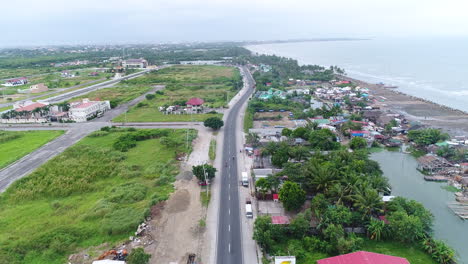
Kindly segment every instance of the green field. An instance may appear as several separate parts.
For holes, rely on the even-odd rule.
[[[64,131],[0,131],[0,169],[3,168],[21,158],[64,133]]]
[[[176,157],[191,150],[186,148],[186,130],[161,129],[155,130],[112,129],[111,131],[97,131],[45,164],[30,175],[12,184],[5,193],[0,196],[0,263],[66,263],[68,255],[81,249],[99,245],[105,242],[111,243],[108,248],[123,241],[135,232],[136,228],[150,212],[150,206],[160,201],[167,199],[173,188],[172,184],[178,171]],[[113,149],[115,142],[122,142],[122,137],[137,136],[150,133],[150,137],[138,139],[134,147],[125,152]],[[97,253],[93,253],[90,258],[95,258]],[[189,139],[196,137],[196,132]]]
[[[128,122],[151,122],[204,121],[206,118],[214,116],[221,116],[221,114],[197,114],[189,115],[185,114],[177,115],[166,115],[158,110],[159,106],[180,105],[184,105],[187,100],[193,97],[203,98],[206,107],[217,108],[225,107],[230,99],[236,94],[242,83],[240,74],[236,68],[221,66],[173,66],[147,75],[145,79],[134,79],[128,82],[136,84],[163,84],[167,86],[162,92],[156,94],[156,98],[149,100],[145,100],[128,111],[126,117]],[[121,115],[112,121],[121,122],[125,121],[125,115]]]

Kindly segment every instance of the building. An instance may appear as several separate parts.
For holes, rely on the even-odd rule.
[[[69,114],[69,118],[73,121],[78,122],[84,122],[97,116],[102,115],[106,111],[111,109],[109,101],[91,101],[88,99],[83,99],[83,102],[75,102],[70,104]]]
[[[4,86],[18,86],[23,85],[28,83],[28,79],[25,77],[20,77],[18,78],[10,79],[5,82]]]
[[[187,108],[186,108],[188,113],[198,113],[202,111],[203,109],[204,100],[200,98],[190,98],[186,103]]]
[[[433,154],[428,154],[419,158],[418,159],[418,170],[422,171],[426,171],[432,173],[440,171],[448,167],[449,167],[453,166],[444,158]]]
[[[280,215],[278,216],[271,216],[272,224],[279,225],[286,225],[290,224],[290,221],[288,216]]]
[[[408,260],[404,258],[387,255],[370,252],[364,251],[360,251],[351,253],[323,259],[317,261],[317,264],[411,264]]]
[[[145,68],[148,66],[148,62],[144,59],[142,58],[138,59],[130,59],[122,61],[122,67],[127,68]]]
[[[29,92],[32,93],[38,93],[45,92],[49,90],[47,86],[43,83],[38,83],[40,84],[31,85],[29,89]]]
[[[66,70],[61,72],[61,77],[64,78],[71,78],[75,77],[75,75]]]

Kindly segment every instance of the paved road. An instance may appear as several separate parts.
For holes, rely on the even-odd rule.
[[[232,108],[229,113],[226,119],[226,123],[224,127],[224,132],[222,160],[223,166],[226,162],[229,167],[223,167],[221,174],[220,199],[218,228],[216,258],[216,264],[240,264],[244,263],[242,249],[242,232],[240,222],[240,217],[246,217],[240,215],[239,190],[239,173],[237,165],[237,155],[240,149],[239,142],[236,141],[236,134],[241,132],[237,124],[236,120],[239,115],[241,107],[248,99],[253,90],[253,79],[246,69],[248,90]]]

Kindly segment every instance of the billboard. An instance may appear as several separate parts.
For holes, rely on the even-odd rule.
[[[275,256],[275,264],[296,264],[296,260],[295,256]]]

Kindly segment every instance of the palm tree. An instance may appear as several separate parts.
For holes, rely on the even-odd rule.
[[[317,192],[327,193],[330,188],[333,185],[337,182],[337,175],[336,171],[332,169],[325,166],[313,166],[311,172],[310,170],[312,178],[309,182],[312,188],[313,189]]]
[[[364,216],[368,216],[369,217],[373,214],[378,212],[382,212],[383,203],[381,198],[378,193],[375,189],[367,188],[360,190],[353,198],[354,200],[354,207],[358,209],[364,213]]]
[[[384,232],[385,226],[385,225],[384,221],[378,220],[374,218],[371,218],[371,220],[368,226],[367,227],[368,236],[369,236],[371,240],[375,240],[374,239],[378,241],[382,238]]]
[[[302,146],[298,146],[300,147],[291,148],[290,153],[289,153],[292,159],[293,158],[297,161],[299,162],[305,159],[310,156],[310,152],[308,148]]]

